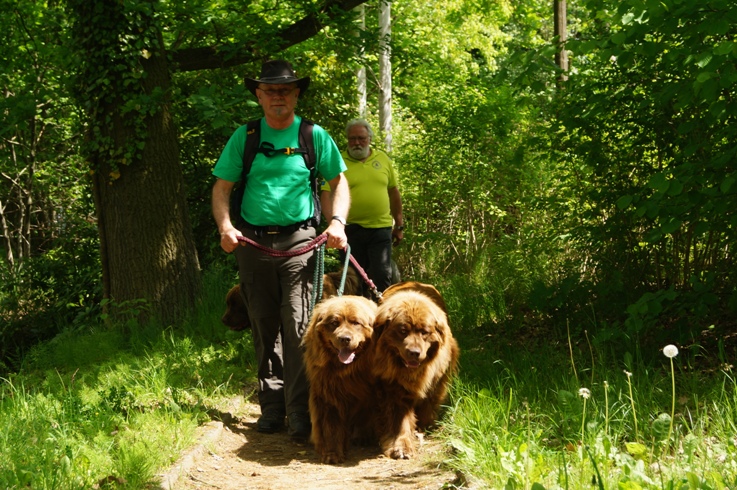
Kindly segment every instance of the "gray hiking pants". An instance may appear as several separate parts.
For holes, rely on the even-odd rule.
[[[235,252],[238,263],[241,289],[244,293],[251,322],[258,367],[258,397],[262,412],[269,409],[276,409],[288,415],[295,412],[308,413],[308,386],[300,343],[308,322],[315,261],[313,251],[294,257],[275,257],[247,244],[238,247]],[[244,236],[268,248],[283,251],[298,249],[308,244],[316,235],[315,227],[307,227],[288,234],[258,234],[253,230],[245,228],[241,230]]]

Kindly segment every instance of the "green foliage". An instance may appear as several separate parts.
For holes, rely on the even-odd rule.
[[[105,181],[113,181],[121,177],[121,166],[131,164],[141,158],[148,127],[147,117],[159,111],[167,96],[161,88],[145,89],[146,60],[163,54],[159,32],[158,15],[154,3],[147,0],[128,0],[118,3],[69,1],[74,46],[77,50],[70,61],[75,73],[73,90],[79,105],[85,112],[88,136],[83,147],[83,153],[94,171],[100,170],[101,162],[105,162],[109,173],[103,176]],[[125,145],[116,140],[116,130],[128,135]],[[101,115],[98,111],[109,111]]]
[[[94,233],[89,227],[78,232],[86,232],[88,236],[79,235],[69,243],[59,239],[57,247],[41,255],[25,261],[22,266],[12,271],[4,267],[0,268],[0,275],[3,285],[0,295],[0,347],[1,372],[18,367],[29,348],[40,340],[50,339],[65,328],[79,329],[97,321],[101,312],[101,289],[99,275],[99,261]]]
[[[1,30],[4,56],[0,60],[0,83],[3,95],[0,99],[0,217],[0,254],[0,373],[17,367],[21,357],[33,343],[56,334],[62,326],[99,314],[99,265],[97,241],[94,235],[94,213],[85,170],[77,153],[79,143],[78,112],[65,89],[69,77],[60,60],[68,57],[67,22],[61,5],[44,2],[5,2]]]
[[[568,45],[575,57],[569,79],[557,99],[556,167],[551,170],[551,185],[541,196],[555,223],[548,236],[564,240],[560,279],[551,282],[548,297],[566,308],[565,313],[580,318],[593,309],[599,316],[622,325],[626,336],[661,331],[673,340],[685,340],[704,324],[732,310],[731,301],[735,288],[734,266],[730,251],[735,241],[735,195],[733,191],[734,130],[732,93],[736,84],[731,20],[737,13],[733,2],[717,1],[707,9],[685,2],[619,2],[614,10],[602,9],[602,2],[594,1],[585,4],[595,21],[581,24],[580,31]]]

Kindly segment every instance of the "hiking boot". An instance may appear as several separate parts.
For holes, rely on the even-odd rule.
[[[284,414],[281,410],[270,408],[272,409],[264,409],[257,422],[257,431],[261,433],[266,433],[270,434],[275,433],[283,429],[284,425]]]
[[[292,440],[299,443],[306,443],[309,439],[311,432],[311,423],[309,413],[305,412],[294,412],[288,416],[288,433]]]

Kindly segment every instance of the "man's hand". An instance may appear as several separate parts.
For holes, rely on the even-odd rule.
[[[239,230],[233,227],[227,229],[220,234],[221,238],[220,243],[222,249],[227,253],[231,253],[239,246],[240,242],[238,239],[242,235]]]
[[[324,233],[328,238],[326,245],[329,248],[344,249],[348,244],[344,225],[336,220],[332,220]]]
[[[398,229],[394,228],[392,231],[392,240],[393,246],[397,246],[403,239],[403,230]]]

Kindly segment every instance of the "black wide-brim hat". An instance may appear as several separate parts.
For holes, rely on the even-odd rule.
[[[284,60],[273,60],[262,63],[260,78],[258,79],[245,78],[245,84],[249,91],[255,95],[259,84],[283,84],[296,83],[300,91],[300,97],[306,92],[310,82],[310,77],[298,78],[289,62]]]

